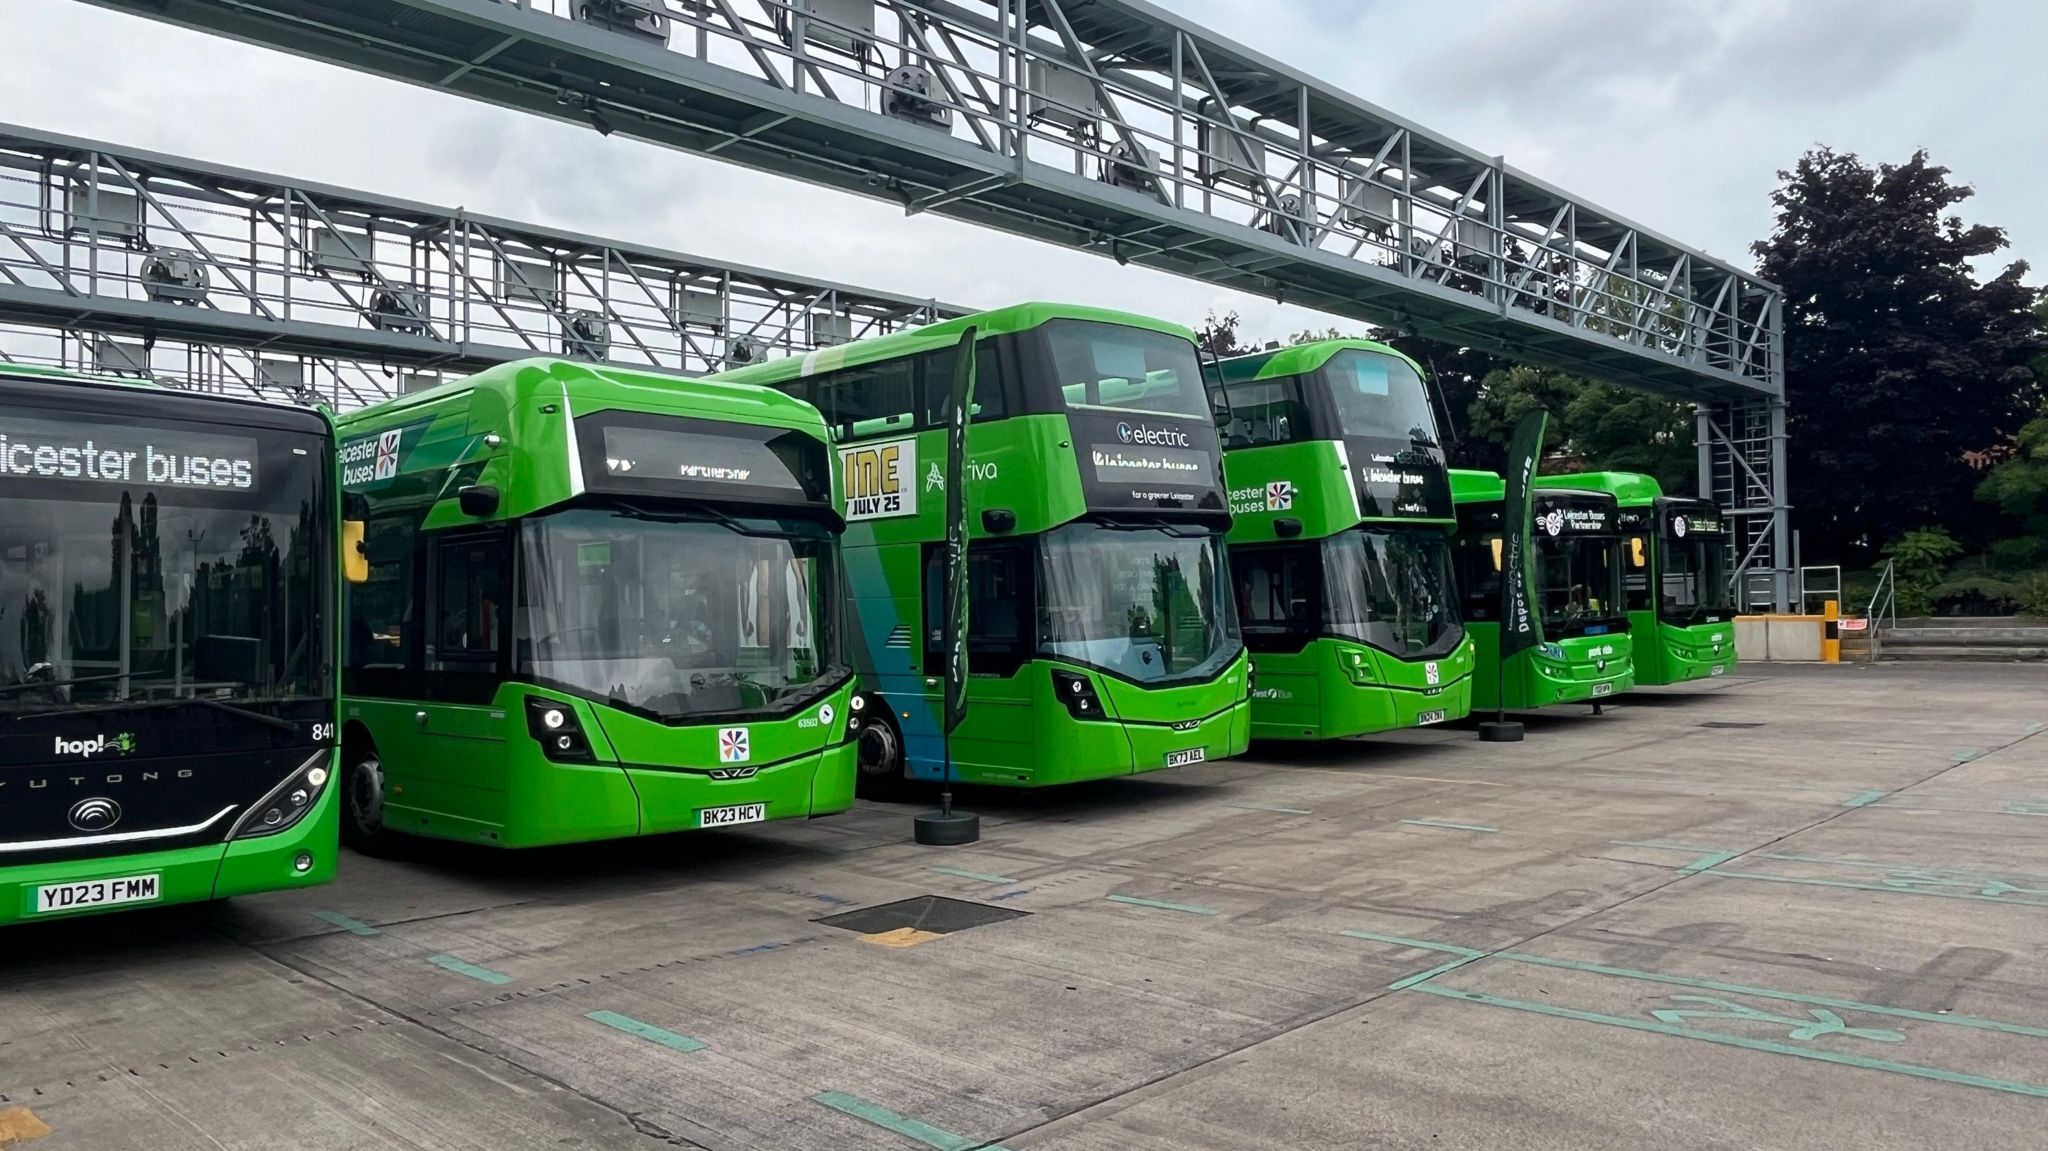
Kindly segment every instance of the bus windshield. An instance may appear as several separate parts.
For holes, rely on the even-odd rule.
[[[1704,622],[1708,615],[1726,615],[1732,605],[1725,537],[1717,534],[1694,534],[1682,539],[1667,537],[1660,541],[1660,580],[1658,610],[1660,618],[1669,623],[1684,626]]]
[[[1327,625],[1332,633],[1363,642],[1399,657],[1445,656],[1455,649],[1463,635],[1456,604],[1448,538],[1441,531],[1366,528],[1329,537],[1324,546]]]
[[[1059,320],[1046,323],[1038,330],[1057,385],[1068,409],[1183,416],[1211,420],[1209,402],[1196,347],[1188,339],[1148,329],[1093,321]]]
[[[1535,538],[1536,573],[1545,635],[1553,639],[1587,633],[1622,618],[1622,580],[1616,537],[1603,534],[1571,533],[1554,536],[1538,533]]]
[[[527,520],[520,529],[521,569],[516,641],[518,674],[665,721],[694,720],[719,713],[792,710],[836,684],[839,678],[832,538],[825,530],[802,521],[747,520],[747,535],[721,523],[655,517],[618,509],[578,508]]]
[[[1226,587],[1222,536],[1215,534],[1176,535],[1156,528],[1119,529],[1091,523],[1069,523],[1041,537],[1041,649],[1049,656],[1081,662],[1144,684],[1214,677],[1243,647],[1237,621]]]
[[[1420,375],[1404,360],[1388,354],[1353,348],[1336,353],[1321,370],[1343,431],[1347,435],[1404,440],[1421,447],[1436,447],[1435,422],[1426,386]]]
[[[332,693],[327,617],[332,560],[327,446],[319,435],[161,420],[146,428],[113,425],[95,414],[62,419],[0,411],[0,604],[0,710],[20,712],[195,698],[261,704],[319,699]]]

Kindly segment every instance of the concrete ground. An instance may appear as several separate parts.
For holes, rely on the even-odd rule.
[[[1249,759],[1052,793],[975,793],[986,836],[970,849],[924,849],[909,843],[910,806],[872,805],[816,823],[516,856],[428,845],[403,862],[346,858],[340,883],[317,891],[12,930],[0,937],[0,1144],[63,1149],[980,1148],[1128,1151],[1270,1148],[2040,1148],[2048,1121],[2048,737],[2048,669],[1995,664],[1756,671],[1701,690],[1642,693],[1593,718],[1583,707],[1531,716],[1525,745],[1480,745],[1469,730],[1428,731],[1325,748],[1257,747]],[[928,894],[1030,914],[952,933],[855,934],[819,919]]]

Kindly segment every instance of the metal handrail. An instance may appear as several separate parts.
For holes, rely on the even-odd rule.
[[[1869,629],[1870,649],[1870,658],[1874,663],[1879,657],[1885,618],[1889,618],[1893,627],[1897,627],[1896,602],[1895,561],[1888,559],[1866,608],[1865,617]]]

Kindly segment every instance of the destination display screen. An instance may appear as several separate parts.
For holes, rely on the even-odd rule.
[[[1079,457],[1084,488],[1090,508],[1105,510],[1133,510],[1224,511],[1217,436],[1212,424],[1159,416],[1114,416],[1070,411],[1069,419]]]
[[[1670,534],[1681,540],[1693,535],[1709,535],[1720,534],[1725,530],[1718,507],[1692,506],[1670,511],[1667,522]]]
[[[1418,518],[1450,520],[1455,517],[1446,471],[1438,453],[1400,440],[1380,437],[1349,435],[1342,440],[1352,471],[1362,516],[1369,518]]]
[[[260,481],[260,448],[253,437],[165,428],[150,428],[79,421],[56,422],[8,414],[0,417],[0,481],[47,481],[63,484],[118,484],[127,486],[241,492],[252,491]]]
[[[1595,503],[1565,502],[1544,500],[1539,493],[1535,508],[1534,525],[1537,533],[1550,536],[1607,533],[1615,532],[1617,521],[1614,508]]]
[[[829,503],[831,488],[825,444],[817,438],[798,431],[690,418],[616,412],[595,414],[578,420],[586,488],[592,490],[765,503]]]

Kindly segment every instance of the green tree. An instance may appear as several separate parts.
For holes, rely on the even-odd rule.
[[[1982,283],[1970,264],[2007,246],[2002,228],[1967,224],[1949,211],[1973,193],[1920,151],[1904,164],[1867,165],[1854,155],[1821,148],[1803,155],[1773,195],[1778,218],[1772,237],[1753,246],[1763,275],[1784,288],[1790,495],[1808,558],[1865,563],[1882,543],[1928,524],[1940,524],[1970,544],[1987,541],[1997,523],[1989,506],[1970,498],[1979,478],[1965,457],[2007,443],[2039,406],[2040,385],[2028,363],[2048,349],[2035,291],[2020,282],[2028,266],[2019,260]]]
[[[1624,471],[1650,474],[1668,493],[1691,493],[1696,483],[1695,421],[1689,405],[1551,370],[1521,365],[1489,373],[1470,407],[1471,435],[1503,450],[1514,427],[1524,414],[1541,406],[1553,413],[1546,448],[1551,458],[1543,469]]]

